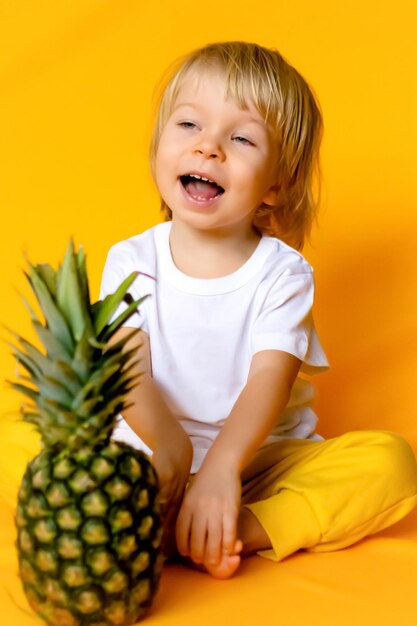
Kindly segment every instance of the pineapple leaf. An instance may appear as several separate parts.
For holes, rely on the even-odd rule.
[[[37,363],[41,370],[37,378],[43,380],[46,376],[57,381],[66,389],[69,394],[74,395],[79,392],[83,384],[83,383],[74,370],[67,362],[61,361],[53,361],[45,357],[40,352]]]
[[[80,246],[77,253],[76,258],[79,282],[83,298],[87,306],[87,307],[91,308],[90,301],[89,287],[87,274],[86,263],[86,257],[82,246]]]
[[[120,380],[117,381],[110,387],[105,391],[108,393],[109,397],[116,397],[120,398],[121,396],[125,395],[132,389],[136,386],[137,381],[143,374],[136,374],[138,375],[124,377]]]
[[[88,399],[88,395],[93,392],[95,394],[99,392],[107,381],[115,372],[119,371],[119,365],[116,364],[110,368],[108,368],[94,372],[88,381],[73,400],[71,407],[73,411],[78,411],[84,401]]]
[[[90,343],[87,330],[86,329],[78,342],[75,349],[74,356],[71,363],[71,367],[75,370],[78,376],[83,382],[83,383],[87,381],[90,374],[92,364],[97,358],[97,351]]]
[[[116,363],[110,367],[107,363],[105,369],[96,370],[91,376],[89,382],[94,387],[100,388],[115,374],[120,372],[120,364]]]
[[[90,341],[91,337],[90,338],[86,329],[83,334],[78,341],[74,353],[74,359],[83,361],[87,362],[94,356],[96,346]]]
[[[136,354],[138,348],[134,347],[133,349],[127,350],[121,354],[119,353],[113,354],[108,356],[107,351],[103,356],[103,362],[107,368],[114,364],[118,364],[121,372],[124,365],[128,363],[132,357]]]
[[[74,394],[78,393],[83,384],[83,382],[77,375],[73,368],[65,361],[55,361],[42,354],[37,348],[17,334],[16,336],[26,350],[26,354],[11,343],[7,343],[13,350],[15,356],[26,368],[36,380],[34,384],[45,376],[49,376],[59,381],[70,393]]]
[[[72,396],[71,394],[62,383],[49,376],[45,376],[38,382],[39,391],[40,395],[44,398],[55,401],[65,408],[70,409],[72,401]]]
[[[57,359],[69,362],[71,361],[71,354],[48,327],[43,326],[38,320],[32,320],[33,326],[48,355],[52,359]]]
[[[23,410],[23,408],[21,412],[23,421],[37,425],[39,421],[40,418],[40,414],[32,410]]]
[[[77,420],[75,415],[72,411],[68,410],[55,400],[41,396],[37,402],[37,406],[45,422],[54,423],[63,423],[72,422],[75,424]]]
[[[133,272],[124,280],[116,291],[100,301],[91,305],[85,255],[81,247],[76,252],[72,240],[68,247],[62,264],[56,272],[49,264],[29,265],[26,276],[37,299],[41,312],[34,312],[28,303],[22,298],[30,314],[33,326],[42,345],[38,347],[12,331],[11,348],[16,359],[25,368],[24,377],[19,370],[16,381],[9,385],[27,397],[20,410],[23,420],[32,423],[41,434],[44,446],[72,450],[101,441],[108,441],[114,426],[116,416],[127,406],[126,397],[142,374],[137,373],[136,349],[127,344],[141,329],[130,329],[122,339],[110,340],[121,325],[134,313],[145,297],[133,302],[132,297],[126,298],[129,288],[140,272]],[[122,314],[117,312],[122,300],[126,300]]]
[[[22,346],[26,351],[27,354],[32,361],[35,362],[41,373],[44,371],[43,364],[47,360],[43,354],[34,346],[28,341],[21,337],[19,339]]]
[[[32,423],[35,424],[42,437],[44,444],[49,447],[53,447],[57,445],[61,448],[65,446],[72,434],[74,427],[65,424],[61,425],[56,423],[46,416],[46,411],[42,411],[42,415],[39,419],[34,418]],[[44,427],[46,423],[48,427]]]
[[[88,303],[85,298],[84,285],[80,284],[76,254],[75,254],[73,242],[70,241],[58,279],[57,290],[57,302],[60,309],[69,326],[76,341],[79,341],[82,336],[85,328],[91,336],[94,332],[88,310]]]
[[[117,400],[107,404],[105,407],[94,413],[94,419],[97,423],[101,423],[103,426],[113,419],[112,418],[120,412],[122,404],[119,397]]]
[[[123,368],[119,369],[117,377],[115,376],[110,380],[108,382],[106,386],[106,393],[114,395],[113,388],[116,388],[119,384],[123,384],[130,381],[130,380],[140,376],[144,376],[142,372],[137,373],[132,373],[132,369],[136,367],[139,362],[138,360],[131,362]]]
[[[104,396],[100,395],[95,395],[94,397],[86,400],[77,408],[77,413],[78,417],[85,418],[89,418],[95,410],[98,405],[102,404],[104,400]]]
[[[70,354],[74,346],[70,331],[64,318],[56,305],[48,288],[42,278],[38,275],[36,267],[31,265],[32,271],[31,275],[26,275],[31,286],[38,300],[48,326],[52,333],[67,350]]]
[[[47,373],[48,375],[58,380],[62,381],[65,387],[70,393],[74,395],[79,392],[83,384],[83,382],[72,367],[67,362],[61,361],[52,362],[48,360]]]
[[[120,397],[118,397],[108,402],[104,410],[103,411],[103,415],[107,415],[107,419],[111,416],[116,415],[120,412],[121,408],[123,405],[123,401],[121,401]]]
[[[29,303],[22,294],[19,293],[19,295],[22,300],[24,305],[28,311],[31,317],[31,320],[34,321],[36,320],[37,321],[40,323],[38,318],[32,308]]]
[[[136,271],[131,273],[120,285],[114,293],[107,296],[101,301],[99,301],[93,306],[94,326],[96,336],[99,337],[126,294],[129,288],[140,273]]]
[[[56,298],[56,288],[57,284],[56,277],[56,273],[54,269],[48,264],[37,264],[36,266],[38,273],[46,285],[49,291],[54,298]]]
[[[149,296],[144,296],[138,300],[131,302],[125,310],[109,325],[104,328],[103,333],[99,334],[99,339],[104,342],[107,342],[122,325],[122,324],[134,314],[138,308],[138,306]]]
[[[19,363],[21,363],[34,379],[36,379],[42,376],[42,371],[36,362],[25,353],[23,352],[17,347],[9,342],[5,342],[12,350],[13,355]]]
[[[120,352],[127,343],[136,335],[141,332],[141,328],[133,328],[128,334],[121,339],[116,342],[106,345],[105,355],[120,354]]]
[[[107,344],[99,341],[93,337],[88,337],[88,340],[89,344],[95,348],[97,348],[101,351],[105,351],[104,350],[107,346]]]
[[[32,400],[35,402],[38,400],[39,396],[39,392],[22,384],[7,380],[6,382],[11,385],[11,387],[15,389],[21,393],[27,396]]]
[[[120,412],[132,407],[133,405],[134,407],[134,403],[133,402],[131,403],[124,403],[122,409],[121,407]]]
[[[36,391],[36,387],[32,376],[22,375],[23,374],[18,374],[18,379],[19,381],[23,381],[29,383],[29,384],[34,386],[34,387]]]
[[[35,367],[37,371],[37,375],[41,376],[44,372],[44,364],[49,362],[47,358],[32,344],[16,333],[9,328],[5,327],[14,337],[18,339],[22,347],[27,351],[24,354],[19,348],[8,342],[7,343],[12,349],[17,359],[23,361],[28,357]]]
[[[126,395],[132,390],[136,387],[136,382],[135,382],[130,385],[126,386],[123,387],[123,394]]]

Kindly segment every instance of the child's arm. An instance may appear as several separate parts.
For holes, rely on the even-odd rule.
[[[132,429],[153,452],[152,462],[159,477],[161,503],[165,503],[168,511],[178,509],[189,475],[193,453],[192,445],[187,434],[169,409],[164,400],[157,384],[152,377],[150,345],[148,335],[142,331],[136,335],[127,343],[126,350],[139,346],[133,360],[138,361],[132,370],[133,374],[141,374],[138,384],[129,393],[127,397],[127,404],[133,404],[123,412],[123,417]],[[123,327],[114,336],[111,342],[116,342],[131,332],[131,328]]]
[[[301,363],[299,359],[288,353],[275,350],[267,350],[255,354],[252,360],[247,383],[238,398],[225,424],[209,450],[199,471],[184,498],[177,524],[177,542],[179,551],[197,562],[218,563],[222,553],[233,554],[236,538],[237,520],[240,508],[241,472],[251,460],[276,423],[278,417],[286,406]]]

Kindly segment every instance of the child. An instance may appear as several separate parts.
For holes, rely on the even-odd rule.
[[[403,518],[417,503],[417,466],[411,447],[398,435],[385,432],[355,432],[327,441],[315,433],[317,419],[310,405],[313,397],[312,385],[298,374],[324,371],[328,366],[312,318],[313,270],[299,252],[314,218],[317,202],[318,156],[323,124],[318,105],[306,81],[277,51],[242,42],[212,44],[184,58],[163,92],[151,148],[151,166],[167,221],[112,247],[104,269],[101,297],[114,290],[133,269],[142,272],[131,288],[132,298],[150,294],[128,325],[143,329],[132,343],[139,346],[141,382],[130,394],[131,406],[120,420],[113,436],[151,453],[161,486],[166,536],[180,554],[218,578],[228,578],[237,570],[242,556],[256,552],[277,562],[297,550],[323,551],[342,548]],[[129,332],[129,327],[119,330],[120,336]]]

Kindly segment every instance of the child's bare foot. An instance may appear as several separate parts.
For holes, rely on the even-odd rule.
[[[233,554],[229,555],[223,555],[218,563],[214,564],[206,562],[202,564],[197,564],[190,559],[186,559],[186,562],[200,571],[208,573],[218,579],[226,579],[232,577],[240,565],[241,559],[240,553],[243,546],[241,541],[237,540],[235,544],[235,549]]]
[[[241,561],[241,556],[238,554],[231,555],[222,555],[222,556],[218,564],[214,565],[208,564],[204,564],[204,569],[210,574],[214,577],[220,579],[226,579],[231,577],[235,573],[239,566]]]

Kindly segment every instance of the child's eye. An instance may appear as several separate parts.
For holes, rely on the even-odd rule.
[[[236,141],[239,143],[240,143],[248,145],[255,145],[250,140],[242,136],[235,136],[234,139]]]
[[[181,127],[186,128],[194,128],[195,126],[195,124],[191,122],[185,121],[184,122],[180,122],[178,125]]]

